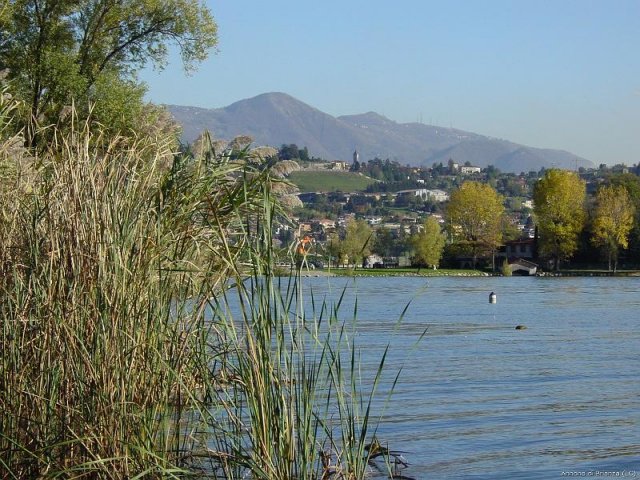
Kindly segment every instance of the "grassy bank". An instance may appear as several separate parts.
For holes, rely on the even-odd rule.
[[[324,271],[329,271],[333,274],[339,276],[367,276],[374,277],[397,276],[423,276],[427,277],[448,276],[486,276],[490,274],[478,270],[460,269],[439,269],[435,270],[426,268],[399,268],[377,269],[368,269],[360,268],[356,269],[340,268],[334,268]]]
[[[337,276],[364,276],[375,277],[414,276],[437,277],[441,276],[464,277],[480,277],[491,276],[491,273],[478,270],[462,269],[442,269],[434,270],[430,269],[406,268],[372,269],[365,269],[361,268],[355,269],[341,268],[333,269],[325,269],[320,272]],[[602,269],[581,269],[577,270],[566,270],[541,272],[536,276],[555,277],[631,277],[640,276],[640,270],[619,270],[615,272]],[[501,275],[497,271],[495,275]],[[311,270],[310,274],[315,273]]]
[[[373,449],[366,448],[376,434],[370,405],[384,362],[383,356],[377,375],[361,384],[353,339],[347,339],[338,306],[308,301],[302,293],[302,278],[295,276],[276,286],[272,273],[271,222],[279,213],[270,171],[247,151],[234,153],[232,158],[214,153],[207,141],[196,155],[175,155],[166,139],[107,138],[86,124],[52,136],[57,141],[36,158],[16,147],[19,137],[0,137],[1,196],[0,249],[0,352],[0,475],[4,478],[176,478],[190,477],[282,479],[301,478],[363,478]]]
[[[336,191],[351,192],[364,190],[369,185],[375,182],[373,179],[351,172],[329,171],[317,171],[302,171],[292,172],[288,179],[294,184],[303,192],[331,192]]]

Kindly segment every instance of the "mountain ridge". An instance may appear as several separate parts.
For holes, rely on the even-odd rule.
[[[375,112],[334,117],[283,92],[272,92],[237,101],[223,108],[211,108],[171,105],[165,106],[183,128],[183,141],[192,142],[205,130],[209,130],[215,138],[229,140],[239,135],[250,135],[257,145],[279,146],[294,143],[301,147],[307,147],[311,155],[331,160],[351,160],[353,151],[357,149],[363,161],[376,157],[387,158],[415,166],[428,166],[440,162],[446,163],[451,158],[462,165],[466,162],[482,167],[493,165],[503,171],[516,173],[553,167],[573,169],[579,166],[594,167],[592,162],[566,151],[532,147],[457,129],[417,123],[399,123]]]

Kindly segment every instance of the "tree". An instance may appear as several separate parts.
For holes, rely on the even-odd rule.
[[[342,264],[342,249],[341,251],[342,242],[339,237],[338,233],[333,233],[328,236],[326,246],[326,250],[328,254],[328,263],[329,267],[333,266],[338,266]],[[333,259],[335,259],[335,264],[331,264]]]
[[[362,264],[362,260],[370,254],[371,250],[372,231],[366,221],[362,220],[355,220],[353,219],[347,222],[345,237],[342,243],[342,252],[347,258],[349,264]]]
[[[625,188],[635,208],[635,217],[634,226],[629,236],[629,240],[628,253],[637,263],[640,258],[640,178],[635,174],[627,173],[613,175],[608,178],[608,184],[614,186],[621,186]]]
[[[602,247],[608,256],[608,270],[612,270],[612,259],[614,273],[617,268],[618,252],[620,247],[627,249],[629,236],[634,224],[634,213],[635,209],[627,190],[621,186],[606,186],[599,189],[596,196],[596,205],[592,228],[592,242],[595,246]]]
[[[209,10],[199,0],[5,0],[3,10],[0,14],[0,71],[8,69],[8,78],[27,107],[27,141],[33,143],[37,124],[57,123],[61,110],[75,99],[77,107],[89,112],[89,104],[96,101],[100,91],[104,92],[104,83],[130,89],[134,92],[141,87],[134,76],[137,70],[149,62],[160,69],[165,66],[168,54],[168,45],[172,43],[178,46],[185,69],[190,72],[195,65],[205,59],[217,42],[217,28]],[[141,102],[141,95],[135,95],[130,101]]]
[[[375,238],[373,242],[372,251],[373,252],[383,257],[387,257],[392,256],[396,243],[393,233],[388,228],[384,227],[380,227],[376,232]]]
[[[282,144],[278,152],[278,157],[282,160],[291,160],[299,158],[299,147],[295,144]]]
[[[442,231],[439,223],[436,218],[429,216],[425,221],[423,230],[412,237],[411,243],[415,250],[415,254],[413,258],[413,262],[419,265],[432,266],[437,268],[441,259],[445,244],[445,236]]]
[[[535,184],[533,193],[534,207],[540,237],[539,247],[542,254],[551,256],[554,260],[556,270],[558,270],[561,261],[570,258],[576,250],[579,235],[584,225],[586,214],[584,205],[586,193],[585,182],[581,180],[577,173],[555,169],[551,169],[546,171],[543,177]]]
[[[503,197],[496,192],[491,186],[473,181],[467,181],[458,189],[451,194],[450,202],[447,208],[447,217],[448,227],[452,238],[467,250],[473,258],[474,268],[477,261],[478,256],[491,253],[492,257],[502,240],[502,228],[504,212]]]

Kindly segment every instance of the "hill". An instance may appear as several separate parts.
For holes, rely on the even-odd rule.
[[[304,170],[293,172],[289,175],[288,179],[299,188],[300,192],[331,192],[335,191],[352,192],[363,190],[375,180],[355,173],[349,172],[317,171]]]
[[[250,135],[256,144],[278,146],[291,143],[307,147],[311,155],[332,160],[351,160],[354,149],[359,150],[361,161],[376,157],[387,158],[415,166],[430,166],[435,162],[447,162],[449,158],[461,164],[468,162],[481,167],[493,165],[507,172],[538,170],[542,167],[576,168],[576,166],[593,167],[593,162],[564,151],[535,148],[456,129],[415,123],[398,123],[374,112],[334,117],[283,93],[266,93],[250,99],[245,99],[223,108],[210,109],[172,105],[166,106],[183,129],[183,140],[191,142],[205,129],[213,133],[215,137],[229,140],[238,135]]]

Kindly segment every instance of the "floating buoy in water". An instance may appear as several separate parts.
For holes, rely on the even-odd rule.
[[[494,304],[497,302],[497,298],[495,293],[493,292],[491,292],[489,296],[489,303]]]

